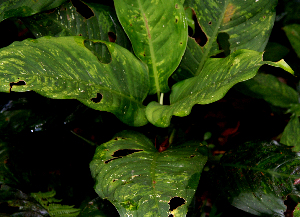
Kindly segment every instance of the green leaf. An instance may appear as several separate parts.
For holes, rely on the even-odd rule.
[[[109,64],[104,64],[99,61],[96,56],[85,47],[86,38],[78,37],[63,37],[55,38],[46,36],[35,40],[28,39],[22,42],[16,42],[0,51],[0,91],[9,93],[11,85],[22,80],[25,85],[13,85],[11,89],[20,92],[32,90],[44,96],[60,99],[76,99],[88,106],[94,109],[111,112],[117,116],[122,122],[135,126],[140,126],[146,124],[147,122],[144,112],[145,109],[142,103],[147,95],[149,83],[147,70],[146,66],[136,59],[130,52],[116,44],[103,41],[95,40],[92,42],[105,44],[110,52],[112,59]]]
[[[196,55],[201,57],[198,59],[199,64],[194,74],[199,75],[208,58],[221,52],[217,43],[217,37],[219,33],[226,33],[229,37],[228,41],[230,45],[231,52],[234,52],[239,49],[248,49],[262,52],[267,44],[275,18],[275,7],[277,3],[277,0],[264,1],[260,0],[243,1],[229,0],[220,1],[218,0],[204,0],[200,1],[196,0],[189,0],[185,4],[194,9],[200,26],[207,38],[206,44],[201,48],[201,52]],[[187,63],[190,59],[186,59]]]
[[[165,127],[169,126],[172,115],[181,117],[189,115],[194,104],[208,104],[221,99],[232,86],[239,82],[241,82],[254,77],[260,67],[264,64],[268,64],[283,68],[282,63],[275,63],[264,61],[262,61],[262,53],[249,50],[239,50],[224,58],[212,58],[207,61],[201,73],[197,76],[179,82],[172,87],[172,92],[170,96],[170,105],[161,105],[155,102],[150,102],[146,109],[146,114],[149,121],[153,124],[160,127]]]
[[[21,19],[25,24],[37,38],[44,36],[82,36],[86,38],[115,42],[119,45],[130,50],[131,46],[129,40],[121,26],[114,11],[110,7],[93,3],[86,3],[87,10],[91,10],[94,15],[87,19],[80,14],[72,3],[66,3],[50,13],[42,13],[29,17]],[[105,56],[109,57],[109,53],[104,45],[90,43],[90,47],[94,47],[95,52],[101,57]]]
[[[0,22],[5,19],[12,17],[23,17],[32,15],[39,12],[52,9],[59,6],[60,5],[67,0],[21,0],[23,1],[15,0],[5,0],[0,3]]]
[[[206,147],[197,142],[188,142],[159,153],[148,138],[141,134],[129,131],[124,131],[116,135],[114,139],[98,147],[90,166],[92,175],[96,180],[95,189],[99,196],[107,199],[111,201],[117,209],[121,216],[167,216],[172,213],[175,216],[184,216],[191,201],[197,187],[202,170],[207,160],[207,151]],[[184,204],[170,212],[168,203],[173,205],[172,198],[181,199]]]
[[[266,47],[265,51],[264,56],[263,55],[264,60],[269,61],[278,61],[282,59],[282,58],[288,54],[289,50],[288,48],[278,43],[273,42],[269,42]]]
[[[300,59],[300,25],[298,24],[293,24],[283,27],[283,29],[285,32],[289,40],[297,55]]]
[[[300,206],[299,202],[297,206],[296,205],[293,215],[294,213],[294,217],[300,217]]]
[[[285,128],[280,141],[282,143],[289,146],[294,146],[293,151],[298,152],[300,151],[300,125],[298,116],[294,115],[292,115],[291,120],[290,120]]]
[[[150,94],[165,92],[169,91],[168,83],[168,79],[180,63],[186,47],[188,31],[188,27],[186,22],[185,13],[182,3],[177,0],[154,1],[144,0],[115,0],[115,6],[118,17],[124,29],[132,43],[135,55],[148,65],[150,78]]]
[[[223,169],[224,175],[220,182],[222,186],[219,186],[223,191],[225,197],[228,198],[232,205],[249,213],[260,216],[284,216],[284,212],[286,208],[284,201],[287,195],[292,194],[299,195],[299,191],[300,187],[297,181],[300,177],[300,156],[292,151],[290,147],[282,145],[274,141],[270,143],[258,142],[246,143],[237,147],[238,149],[230,151],[223,156],[220,163]]]
[[[246,95],[257,98],[262,99],[275,106],[278,106],[284,108],[289,108],[293,104],[298,104],[298,96],[297,91],[292,88],[286,84],[279,81],[274,75],[268,74],[258,73],[255,77],[247,81],[240,83],[236,87],[239,91]]]

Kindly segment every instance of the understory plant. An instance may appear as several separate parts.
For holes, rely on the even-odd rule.
[[[88,107],[98,111],[104,116],[111,113],[127,127],[108,141],[98,144],[78,134],[76,139],[83,140],[96,149],[89,165],[91,174],[95,181],[94,189],[100,198],[109,200],[117,210],[120,216],[186,216],[193,205],[192,201],[204,169],[209,172],[211,161],[219,166],[211,173],[212,183],[219,188],[220,197],[235,207],[251,214],[262,216],[283,216],[287,208],[284,202],[289,194],[299,198],[300,176],[300,151],[299,96],[296,90],[277,80],[275,76],[258,72],[263,65],[281,68],[280,74],[295,73],[283,59],[272,61],[272,58],[265,60],[264,53],[275,21],[277,0],[247,0],[243,1],[229,0],[114,0],[112,6],[94,1],[41,0],[37,1],[27,0],[21,1],[10,0],[0,2],[0,21],[12,20],[33,36],[0,48],[0,92],[11,93],[33,91],[47,98],[76,100]],[[211,154],[212,147],[201,141],[181,139],[173,120],[182,120],[191,114],[193,107],[212,103],[222,99],[233,86],[241,92],[264,100],[273,105],[287,110],[292,116],[279,141],[252,141],[239,145],[219,158]],[[58,212],[50,212],[50,205],[43,203],[42,196],[48,193],[32,193],[28,196],[13,198],[9,186],[19,187],[20,181],[10,170],[6,160],[11,159],[9,143],[3,135],[0,148],[0,178],[2,202],[11,205],[16,199],[30,201],[41,205],[39,209],[29,208],[22,210],[25,205],[15,205],[24,216],[29,212],[44,216],[109,216],[106,205],[100,206],[101,199],[91,201],[85,206],[76,209],[68,205],[56,205]],[[146,127],[167,133],[164,139],[149,138],[136,129]],[[299,37],[292,38],[300,32],[299,26],[286,26],[284,30],[292,35],[290,41],[299,53]],[[13,101],[1,110],[3,126],[19,115],[15,113],[5,117],[13,106]],[[214,205],[209,216],[222,216]],[[35,125],[35,130],[39,129],[43,125]],[[29,118],[21,121],[30,122]]]

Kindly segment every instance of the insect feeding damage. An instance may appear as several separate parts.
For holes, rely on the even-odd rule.
[[[106,161],[105,160],[105,164],[109,163],[110,161],[115,160],[119,158],[125,157],[125,156],[133,154],[133,153],[143,151],[142,149],[120,149],[116,151],[110,156],[114,157],[110,159]]]
[[[12,88],[14,85],[17,86],[26,85],[26,82],[23,80],[21,80],[17,82],[12,82],[10,83],[10,87],[9,92],[11,92]]]

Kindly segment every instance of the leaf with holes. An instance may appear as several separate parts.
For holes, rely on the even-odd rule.
[[[207,160],[207,151],[206,147],[197,142],[187,142],[178,146],[170,148],[166,151],[162,152],[158,152],[150,140],[143,135],[132,131],[123,131],[115,136],[113,140],[103,144],[97,148],[93,159],[90,164],[92,175],[96,181],[95,189],[99,196],[107,199],[111,201],[117,209],[121,216],[167,216],[172,213],[175,216],[184,216],[187,212],[188,206],[191,202],[199,181],[200,175]],[[182,204],[180,207],[173,207],[176,200]]]
[[[202,35],[193,36],[196,38],[200,45],[196,43],[194,38],[189,37],[189,42],[190,46],[188,46],[180,66],[182,69],[176,72],[179,77],[189,78],[200,74],[208,58],[220,53],[225,47],[232,53],[239,49],[247,49],[262,52],[267,44],[275,19],[275,8],[278,0],[262,1],[264,0],[249,0],[245,1],[227,0],[203,0],[201,1],[189,0],[185,2],[185,6],[193,9],[196,15],[199,25],[203,32]],[[190,62],[194,62],[198,64],[189,65]],[[221,44],[221,50],[219,47]]]
[[[133,49],[137,57],[139,58],[148,65],[150,78],[150,94],[165,92],[169,91],[168,83],[168,79],[180,63],[181,59],[186,47],[188,30],[183,6],[179,0],[158,1],[140,0],[115,0],[115,6],[118,17],[125,31],[129,37],[132,43]]]
[[[0,22],[5,19],[12,17],[23,17],[32,15],[39,12],[52,9],[59,6],[60,5],[67,0],[21,0],[23,1],[15,0],[6,0],[0,2]]]
[[[0,51],[0,91],[7,92],[11,90],[20,92],[32,90],[44,96],[60,99],[76,99],[88,106],[94,109],[111,112],[117,116],[122,122],[135,126],[140,126],[146,124],[147,120],[144,113],[145,108],[142,103],[146,97],[149,89],[149,82],[147,69],[145,65],[133,56],[130,52],[114,43],[104,42],[106,41],[93,40],[93,43],[102,43],[106,45],[111,55],[111,62],[107,64],[101,63],[93,53],[85,47],[87,40],[81,37],[54,37],[46,36],[36,40],[30,39],[20,42],[16,42]],[[23,85],[14,85],[22,81]]]
[[[172,91],[170,97],[170,105],[164,105],[154,102],[149,103],[146,109],[146,114],[149,121],[153,124],[160,127],[166,127],[170,125],[170,120],[173,115],[181,117],[189,115],[193,106],[196,104],[208,104],[216,101],[222,98],[232,86],[239,82],[247,80],[255,76],[258,70],[263,64],[267,64],[282,68],[292,73],[293,71],[283,60],[274,63],[266,61],[262,61],[262,53],[249,50],[239,50],[224,58],[213,58],[208,60],[204,66],[202,73],[197,76],[187,79],[177,83],[172,87]]]
[[[230,151],[223,156],[220,162],[222,169],[222,175],[219,184],[225,197],[230,201],[232,205],[247,212],[260,216],[284,216],[284,212],[286,208],[284,201],[288,194],[294,194],[299,196],[300,184],[299,186],[300,170],[300,157],[298,153],[293,152],[289,146],[282,145],[274,141],[270,143],[262,142],[251,142],[238,146],[238,149]]]
[[[118,21],[116,14],[110,7],[93,3],[82,3],[76,6],[71,3],[65,3],[53,11],[38,14],[30,17],[24,18],[22,20],[27,27],[33,32],[34,36],[38,38],[44,36],[53,36],[57,37],[62,36],[82,36],[89,39],[94,39],[114,42],[130,51],[130,42]],[[110,62],[110,55],[105,45],[96,44],[90,41],[89,45],[94,53],[103,62]],[[83,12],[89,11],[92,16],[87,19],[77,12],[79,6]]]

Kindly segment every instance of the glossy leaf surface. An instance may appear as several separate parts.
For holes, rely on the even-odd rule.
[[[298,24],[292,24],[287,26],[286,26],[283,28],[291,44],[300,59],[300,25]]]
[[[299,117],[295,115],[292,115],[291,120],[290,120],[285,128],[280,141],[282,143],[289,146],[294,146],[293,151],[298,152],[300,151],[300,128]]]
[[[249,50],[239,50],[224,58],[219,58],[209,59],[204,66],[203,70],[199,75],[182,81],[175,84],[172,88],[172,92],[170,96],[170,105],[161,105],[155,102],[151,102],[146,109],[146,114],[149,121],[153,124],[160,127],[165,127],[169,126],[172,115],[183,117],[189,115],[194,104],[206,104],[214,102],[222,98],[232,86],[239,82],[247,80],[255,76],[260,66],[267,64],[283,68],[292,72],[292,71],[283,60],[275,63],[272,62],[262,61],[262,53]]]
[[[86,6],[86,10],[90,10],[90,13],[94,15],[87,19],[78,12],[76,7],[71,3],[66,3],[50,13],[46,12],[22,19],[27,27],[28,27],[37,38],[44,36],[53,36],[57,37],[66,36],[82,36],[86,38],[114,42],[121,46],[130,50],[130,42],[118,21],[116,14],[110,7],[93,3],[88,3],[77,6],[78,7]],[[97,56],[100,57],[101,61],[110,62],[110,56],[106,46],[100,44],[96,44],[91,41],[90,40],[89,45]]]
[[[203,1],[195,0],[190,0],[185,2],[185,5],[192,8],[195,12],[200,26],[206,37],[206,43],[199,51],[195,57],[199,63],[198,67],[193,69],[194,75],[199,75],[205,63],[208,58],[221,52],[217,43],[217,38],[219,33],[227,33],[229,46],[231,53],[239,49],[248,49],[262,52],[266,45],[274,23],[275,15],[275,7],[278,0],[264,1],[250,0],[246,1],[226,0],[201,0]],[[188,64],[191,58],[184,58],[183,64]]]
[[[262,142],[246,143],[238,147],[238,149],[226,153],[222,158],[220,162],[223,168],[224,176],[220,181],[222,185],[221,187],[224,191],[224,195],[228,198],[232,205],[249,213],[260,216],[284,216],[284,212],[286,208],[284,201],[287,195],[292,194],[299,195],[300,186],[298,181],[300,177],[300,158],[298,154],[293,152],[290,147],[278,143],[274,141],[270,143]]]
[[[94,109],[111,112],[117,116],[120,120],[130,125],[139,126],[143,125],[147,123],[142,103],[147,95],[149,82],[147,70],[146,66],[139,61],[127,50],[113,43],[101,41],[92,41],[95,43],[101,43],[105,44],[110,52],[112,60],[109,64],[102,64],[93,53],[85,47],[85,39],[81,37],[62,37],[56,38],[47,36],[36,40],[26,40],[22,42],[17,42],[1,50],[0,55],[0,72],[1,76],[0,85],[0,91],[4,92],[15,91],[19,92],[32,90],[44,96],[59,99],[77,99],[86,105]],[[20,81],[26,82],[26,85],[16,85],[10,86]]]
[[[207,160],[207,151],[206,147],[197,142],[188,142],[159,153],[148,138],[141,134],[129,131],[122,131],[112,140],[99,146],[90,165],[92,175],[96,180],[95,189],[99,196],[107,199],[111,201],[117,209],[121,216],[167,216],[172,213],[175,216],[184,216],[187,212],[187,208],[191,201],[197,187],[201,172]],[[169,205],[174,197],[182,199],[183,205],[171,211]]]
[[[187,41],[188,29],[186,21],[184,9],[181,2],[177,0],[151,1],[147,0],[115,0],[116,11],[119,19],[123,27],[131,41],[135,55],[148,65],[150,78],[150,94],[165,92],[169,91],[168,83],[168,79],[177,67],[180,62],[185,50]]]
[[[21,0],[23,1],[15,0],[5,0],[0,2],[0,22],[5,19],[12,17],[22,17],[29,16],[42,11],[49,10],[53,8],[57,7],[67,0],[39,0],[35,1],[31,0]]]
[[[284,108],[289,108],[293,104],[298,104],[298,95],[296,91],[288,85],[281,82],[273,75],[269,74],[258,73],[255,77],[247,81],[241,83],[237,85],[238,90],[246,95],[248,95],[256,98],[263,99],[274,106],[278,106]]]

